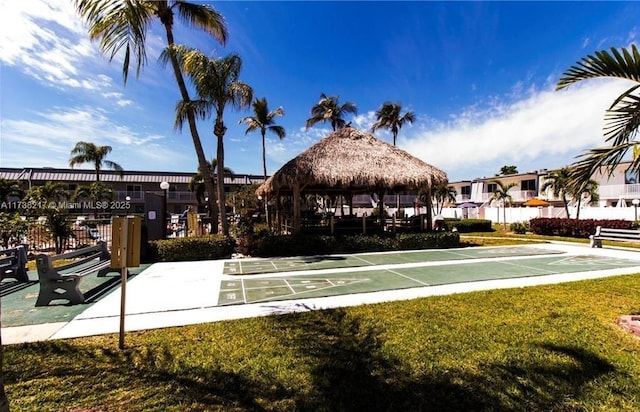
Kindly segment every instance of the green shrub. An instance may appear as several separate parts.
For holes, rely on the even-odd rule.
[[[149,243],[153,261],[193,261],[229,258],[233,252],[235,247],[235,239],[221,235],[208,235],[202,236],[150,241]]]
[[[268,235],[257,239],[254,256],[266,257],[277,256],[294,256],[383,251],[414,249],[421,249],[455,247],[459,246],[459,234],[455,232],[431,232],[427,233],[406,233],[395,236],[389,235],[346,235],[342,236],[320,235]]]
[[[589,219],[578,219],[580,220],[565,218],[534,218],[529,221],[531,230],[534,234],[556,236],[583,238],[588,238],[590,234],[594,234],[597,226],[620,229],[634,229],[635,223],[631,221],[616,219],[603,220]]]
[[[454,227],[461,233],[480,232],[493,232],[491,220],[483,219],[445,219],[445,223],[450,230]]]
[[[529,226],[528,222],[515,222],[510,224],[510,230],[515,233],[518,234],[525,234],[528,230],[529,232]]]

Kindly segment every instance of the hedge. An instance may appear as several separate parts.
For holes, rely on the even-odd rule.
[[[631,221],[616,219],[585,219],[551,218],[534,218],[529,221],[530,231],[535,234],[544,235],[582,238],[586,238],[595,233],[596,227],[599,226],[610,228],[625,229],[631,229],[635,227],[635,223]]]
[[[320,235],[270,235],[257,239],[252,255],[261,257],[314,255],[344,253],[369,252],[415,249],[446,248],[459,246],[459,234],[455,232],[431,232],[427,233],[409,233],[394,235],[348,235],[342,236]]]
[[[455,227],[459,233],[481,232],[493,232],[492,224],[491,220],[483,219],[463,219],[445,218],[445,222],[448,228],[451,229]]]
[[[202,236],[151,241],[149,242],[150,254],[151,261],[188,261],[209,260],[225,258],[230,258],[236,245],[233,238],[220,235],[208,235]]]

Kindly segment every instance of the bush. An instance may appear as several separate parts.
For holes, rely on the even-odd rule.
[[[149,246],[151,250],[153,261],[193,261],[229,258],[233,252],[235,247],[235,242],[233,238],[220,235],[209,235],[205,236],[191,237],[173,239],[150,241]]]
[[[318,255],[341,253],[369,252],[399,250],[455,247],[459,246],[459,234],[455,232],[431,232],[427,233],[413,233],[399,234],[395,237],[391,235],[348,235],[342,236],[320,235],[269,235],[258,238],[254,255],[259,257]]]
[[[525,234],[528,230],[529,232],[529,223],[527,222],[515,222],[510,224],[510,230],[515,233],[518,234]]]
[[[571,237],[582,238],[588,238],[590,234],[594,234],[597,226],[620,229],[630,229],[634,228],[635,223],[631,221],[616,219],[609,220],[595,219],[580,219],[580,220],[564,218],[534,218],[529,221],[531,233],[542,235]]]
[[[460,233],[481,232],[493,232],[491,220],[483,219],[445,219],[445,222],[448,228],[452,229],[454,226]]]

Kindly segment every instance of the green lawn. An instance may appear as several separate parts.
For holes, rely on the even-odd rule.
[[[9,346],[4,348],[6,388],[13,411],[282,411],[415,411],[424,410],[447,411],[475,410],[498,411],[639,411],[640,403],[640,340],[615,326],[619,315],[640,314],[640,274],[556,285],[480,292],[332,310],[257,318],[127,334],[127,349],[119,352],[117,335]]]

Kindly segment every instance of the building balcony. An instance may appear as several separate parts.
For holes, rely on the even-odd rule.
[[[621,198],[630,199],[640,198],[640,184],[625,184],[621,185],[603,185],[599,186],[598,190],[599,194],[601,200],[614,199],[616,200]]]
[[[167,201],[170,203],[197,203],[196,197],[194,193],[189,191],[169,191],[168,194]],[[126,201],[128,196],[131,202],[143,203],[145,199],[145,192],[136,192],[118,191],[114,191],[114,200],[119,201]],[[165,192],[161,191],[153,191],[156,195],[163,196]]]

